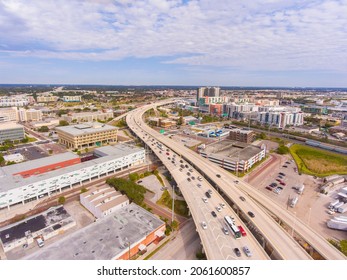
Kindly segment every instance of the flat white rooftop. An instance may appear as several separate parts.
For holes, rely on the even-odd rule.
[[[19,128],[23,128],[23,126],[15,122],[2,122],[4,123],[0,123],[0,130],[12,129]]]
[[[57,127],[56,129],[59,133],[59,131],[70,134],[70,135],[74,136],[78,136],[87,134],[91,134],[95,133],[108,131],[113,130],[117,130],[118,128],[114,126],[109,125],[97,122],[93,122],[89,123],[86,123],[73,125],[67,126]]]
[[[128,249],[129,241],[131,246],[140,243],[145,239],[147,235],[164,225],[164,222],[147,211],[137,205],[132,203],[110,215],[91,224],[48,246],[42,248],[26,258],[33,260],[110,260]]]
[[[114,146],[107,146],[95,149],[96,154],[100,148],[104,153],[102,157],[70,166],[62,168],[52,171],[41,174],[35,175],[25,178],[19,175],[13,176],[12,175],[14,172],[20,170],[17,166],[24,164],[34,167],[36,167],[35,160],[23,163],[8,166],[0,168],[0,193],[23,186],[33,183],[52,178],[53,177],[65,174],[69,172],[77,171],[87,167],[91,166],[105,162],[115,159],[121,158],[127,155],[138,152],[142,151],[145,149],[134,146],[131,146],[123,144],[119,144]],[[53,157],[49,157],[47,158],[37,160],[45,160],[49,165],[52,161],[48,160]],[[109,150],[110,154],[106,154],[105,150]],[[56,156],[58,156],[66,154],[67,153],[62,154]],[[110,148],[104,149],[106,147]]]

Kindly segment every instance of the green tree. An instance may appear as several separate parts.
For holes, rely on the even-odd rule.
[[[60,204],[64,204],[66,202],[66,198],[63,196],[62,196],[58,198],[58,203]]]
[[[60,120],[59,122],[59,126],[67,126],[70,124],[65,120]]]
[[[140,178],[138,173],[134,172],[136,173],[133,173],[129,174],[129,179],[133,182],[138,181],[136,180],[140,180],[138,179]]]
[[[50,129],[46,126],[42,126],[37,130],[40,132],[48,132],[49,130]]]
[[[289,148],[286,146],[281,144],[277,149],[277,153],[280,154],[285,154],[289,153]]]
[[[3,166],[5,164],[5,160],[3,156],[0,154],[0,166]]]

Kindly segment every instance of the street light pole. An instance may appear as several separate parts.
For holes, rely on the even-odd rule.
[[[175,185],[172,185],[172,221],[171,222],[175,221],[174,220],[174,191]]]

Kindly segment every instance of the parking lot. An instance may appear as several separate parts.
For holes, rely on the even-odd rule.
[[[295,216],[318,232],[318,233],[327,238],[331,238],[340,240],[347,238],[347,233],[343,231],[335,230],[328,228],[326,222],[333,217],[327,213],[327,207],[332,200],[334,200],[334,195],[327,196],[319,193],[319,186],[323,184],[323,179],[317,178],[304,174],[299,175],[296,171],[296,165],[289,156],[283,156],[275,154],[277,160],[262,170],[257,177],[250,182],[253,186],[279,204],[288,211],[292,212]],[[292,188],[303,184],[305,188],[302,194],[298,194],[297,190]],[[290,202],[293,197],[298,197],[298,201],[294,208],[290,207]],[[277,186],[268,188],[273,183],[277,183]],[[281,180],[285,185],[281,184],[277,179]],[[281,173],[285,174],[284,176],[279,174]]]

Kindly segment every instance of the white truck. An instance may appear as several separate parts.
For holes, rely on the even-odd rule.
[[[340,213],[345,213],[347,210],[347,203],[344,204],[336,209],[337,212]]]
[[[298,201],[298,197],[294,197],[291,201],[290,203],[290,207],[294,208]]]
[[[328,207],[330,209],[334,209],[334,206],[338,204],[339,203],[341,202],[338,200],[334,200],[336,201],[331,202]]]

